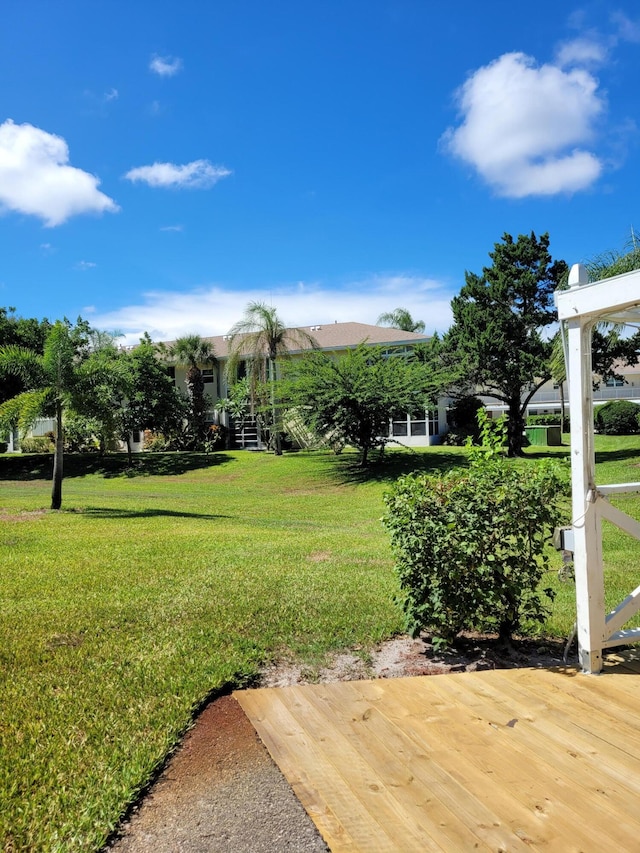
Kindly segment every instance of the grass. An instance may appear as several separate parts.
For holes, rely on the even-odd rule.
[[[424,452],[391,452],[383,465],[361,472],[353,455],[289,454],[282,457],[247,453],[143,455],[128,470],[125,456],[68,458],[61,513],[48,512],[51,458],[0,456],[0,554],[2,568],[0,642],[0,840],[5,850],[71,851],[99,849],[126,809],[185,731],[202,702],[227,686],[250,680],[265,660],[291,654],[312,665],[333,649],[370,645],[401,630],[403,619],[393,601],[397,589],[386,534],[380,523],[383,490],[399,475],[410,470],[437,470],[466,463],[463,451],[437,447]],[[600,482],[639,480],[640,440],[598,438]],[[636,548],[626,537],[607,529],[608,582],[624,596],[632,588]],[[573,585],[554,580],[559,590],[547,631],[566,635],[574,619]],[[638,498],[618,498],[617,503],[640,517]],[[568,448],[533,450],[525,466],[546,453],[568,454]]]

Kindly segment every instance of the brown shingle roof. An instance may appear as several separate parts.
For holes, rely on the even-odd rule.
[[[353,322],[339,322],[331,324],[301,327],[315,338],[320,349],[331,351],[354,347],[365,341],[373,345],[394,346],[427,342],[430,336],[400,330],[392,328]],[[229,353],[229,335],[218,335],[204,338],[212,343],[217,358],[226,358]],[[168,347],[175,342],[165,342]],[[291,350],[296,352],[301,350]]]

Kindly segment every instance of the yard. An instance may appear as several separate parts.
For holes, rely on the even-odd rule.
[[[129,472],[124,456],[68,458],[61,513],[49,513],[48,457],[0,457],[0,546],[2,553],[0,669],[0,839],[5,850],[90,850],[99,848],[122,814],[190,724],[195,711],[217,690],[251,679],[263,662],[291,654],[312,663],[334,648],[367,647],[401,630],[403,620],[393,601],[396,586],[386,534],[380,523],[383,490],[399,473],[465,464],[464,451],[433,447],[421,453],[390,452],[383,466],[363,472],[355,467],[355,455],[299,454],[280,456],[246,453],[144,455]],[[640,455],[640,439],[597,437],[600,482],[636,481]],[[637,585],[637,544],[607,529],[605,546],[612,603]],[[559,636],[568,634],[574,619],[573,586],[552,577],[559,593],[546,632]],[[640,517],[640,498],[619,499],[635,517]],[[535,451],[530,459],[516,464],[535,465]]]

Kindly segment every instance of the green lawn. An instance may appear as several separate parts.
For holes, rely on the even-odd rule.
[[[0,840],[5,850],[96,850],[103,842],[125,809],[190,724],[195,709],[214,692],[252,677],[262,661],[291,654],[313,663],[331,649],[370,645],[401,630],[402,618],[392,599],[397,589],[386,534],[380,522],[383,491],[396,476],[408,470],[435,470],[466,462],[463,450],[436,448],[421,453],[391,452],[385,464],[363,473],[355,467],[355,455],[289,454],[282,457],[249,453],[144,455],[128,473],[125,457],[67,459],[62,512],[48,512],[51,458],[0,456],[0,541],[2,573],[0,592]],[[599,439],[603,483],[639,479],[640,439]],[[607,547],[614,557],[610,573],[625,595],[634,585],[634,548],[607,530]],[[548,629],[555,634],[567,634],[574,618],[572,585],[556,582],[560,591]],[[640,518],[639,499],[625,501]]]

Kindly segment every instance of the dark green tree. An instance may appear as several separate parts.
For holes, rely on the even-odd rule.
[[[477,386],[478,393],[498,399],[506,406],[508,417],[508,455],[521,455],[524,441],[525,414],[528,402],[535,393],[551,376],[549,364],[551,345],[543,333],[557,319],[552,295],[568,272],[565,261],[553,261],[549,249],[549,235],[544,233],[539,239],[533,232],[529,235],[519,235],[516,241],[507,233],[490,254],[492,264],[479,275],[469,272],[465,274],[465,285],[452,302],[454,323],[445,337],[445,345],[451,355],[456,358],[470,382]]]
[[[161,433],[171,440],[181,433],[183,423],[189,412],[190,404],[176,388],[173,381],[167,374],[164,363],[159,357],[157,347],[146,332],[139,344],[126,354],[129,374],[129,389],[123,408],[121,419],[121,438],[128,443],[132,430],[150,430]]]
[[[387,326],[409,332],[422,333],[426,330],[424,321],[415,321],[407,309],[400,307],[390,312],[384,312],[378,318],[377,325]]]
[[[432,403],[438,392],[432,376],[418,361],[395,357],[387,357],[381,347],[372,347],[363,343],[338,358],[319,351],[309,353],[291,365],[287,398],[290,405],[296,407],[304,423],[318,436],[331,435],[334,441],[338,436],[361,451],[361,466],[367,465],[370,450],[377,446],[383,447],[387,441],[390,420],[405,416],[409,412],[423,411]]]
[[[240,365],[244,364],[249,384],[252,413],[257,411],[265,416],[275,455],[282,454],[281,435],[282,429],[277,389],[278,373],[278,364],[288,359],[292,349],[311,349],[317,346],[315,338],[303,329],[286,327],[273,307],[260,302],[250,302],[247,307],[243,318],[232,327],[227,368],[228,381],[233,382],[238,376]]]

